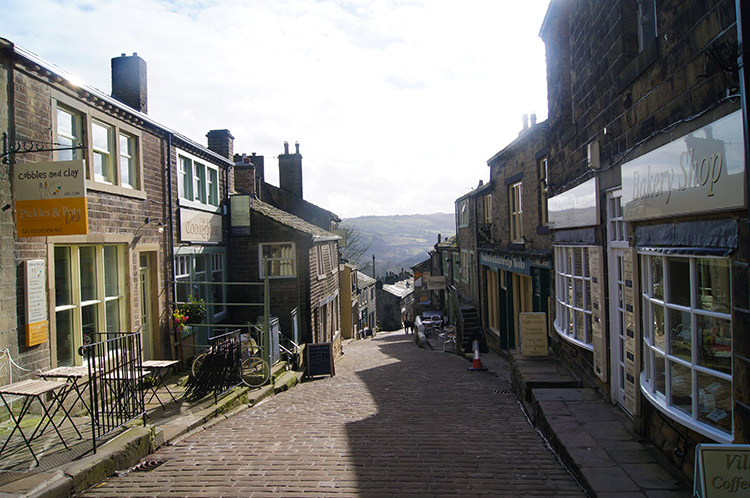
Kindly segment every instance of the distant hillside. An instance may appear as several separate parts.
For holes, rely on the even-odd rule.
[[[370,246],[359,262],[352,262],[371,275],[372,255],[376,258],[375,264],[377,275],[384,275],[387,270],[397,272],[429,258],[428,250],[432,250],[437,241],[438,234],[442,235],[442,240],[455,234],[455,214],[439,213],[426,215],[368,216],[344,219],[342,225],[360,231],[362,244]]]

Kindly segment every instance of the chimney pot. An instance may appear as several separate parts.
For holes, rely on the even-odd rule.
[[[300,154],[299,146],[299,142],[295,142],[295,144],[296,154]]]
[[[284,154],[289,154],[289,145],[287,141],[285,141],[284,144]]]
[[[530,123],[532,127],[536,125],[537,119],[537,117],[535,113],[532,113],[530,116]]]

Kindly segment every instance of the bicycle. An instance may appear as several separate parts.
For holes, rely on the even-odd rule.
[[[270,365],[260,355],[260,348],[252,337],[242,337],[248,334],[240,334],[240,378],[242,382],[249,387],[260,387],[266,384],[270,379]],[[213,353],[213,347],[209,347],[207,350],[200,353],[193,359],[191,366],[191,373],[194,378],[198,378],[206,360]]]

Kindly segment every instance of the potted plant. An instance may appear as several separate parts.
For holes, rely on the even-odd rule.
[[[197,299],[192,296],[188,296],[188,302],[181,305],[179,309],[187,316],[187,324],[200,324],[204,323],[206,316],[206,304],[204,299]]]

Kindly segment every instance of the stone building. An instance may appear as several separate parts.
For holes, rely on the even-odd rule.
[[[359,306],[359,330],[362,331],[368,328],[373,332],[377,325],[376,280],[357,269],[358,300]]]
[[[385,284],[376,287],[376,301],[378,326],[380,330],[399,330],[403,325],[403,321],[409,311],[414,306],[413,285],[413,279],[403,279],[390,284]]]
[[[548,129],[547,122],[537,123],[533,114],[529,125],[528,116],[524,116],[523,129],[517,138],[487,161],[490,171],[490,188],[482,192],[477,201],[479,220],[477,234],[480,299],[482,304],[482,321],[489,347],[495,351],[519,348],[522,344],[520,338],[520,313],[533,312],[549,314],[548,300],[550,293],[551,251],[551,238],[546,216]]]
[[[597,386],[633,420],[634,427],[651,440],[686,474],[692,477],[696,443],[748,443],[750,418],[748,309],[748,246],[745,151],[737,66],[738,37],[734,0],[701,3],[678,1],[551,1],[540,34],[546,45],[549,98],[549,225],[552,231],[554,258],[554,347],[558,355]]]

